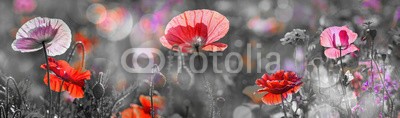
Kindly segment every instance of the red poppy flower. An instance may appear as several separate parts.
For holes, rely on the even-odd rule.
[[[76,42],[80,41],[83,44],[85,49],[85,53],[87,53],[91,52],[91,51],[93,47],[93,46],[97,44],[97,38],[94,37],[90,38],[87,37],[83,34],[79,32],[77,33],[75,33],[74,38]],[[80,46],[78,46],[77,49],[79,54],[83,53],[82,52],[82,50]]]
[[[159,39],[163,46],[170,49],[175,45],[179,46],[182,50],[182,52],[192,52],[200,50],[207,51],[212,51],[212,52],[225,50],[227,48],[227,44],[215,42],[225,36],[229,29],[229,22],[227,18],[219,13],[215,11],[203,9],[204,10],[195,10],[187,11],[173,18],[167,25],[165,31],[165,35]],[[173,50],[178,50],[174,48]]]
[[[120,113],[122,118],[151,118],[151,105],[150,96],[146,96],[142,95],[139,98],[139,100],[142,105],[143,106],[140,106],[135,104],[131,104],[131,107],[130,107],[126,109],[121,112]],[[153,96],[153,103],[154,111],[156,111],[164,107],[164,98],[160,96]],[[158,117],[157,114],[156,117]]]
[[[58,60],[58,61],[53,58],[50,57],[48,58],[49,62],[49,68],[52,73],[50,73],[50,89],[56,92],[68,91],[72,98],[83,98],[84,94],[84,92],[83,88],[85,84],[85,80],[89,80],[91,75],[90,71],[81,72],[81,68],[75,69],[70,66],[66,61],[62,60]],[[44,81],[46,85],[48,85],[47,74],[46,74],[44,78]],[[46,69],[47,64],[43,64],[42,63],[41,68]],[[61,87],[61,84],[64,79],[64,83]],[[60,90],[62,87],[61,91]]]
[[[327,58],[335,59],[343,56],[348,54],[359,50],[360,49],[353,44],[352,43],[356,40],[358,35],[352,31],[346,26],[339,27],[335,26],[325,29],[321,34],[320,39],[320,44],[328,49],[324,50],[326,51],[324,52]]]
[[[270,75],[266,74],[263,75],[262,78],[256,80],[256,84],[262,88],[257,91],[258,92],[269,92],[263,96],[262,100],[265,104],[272,105],[280,104],[282,101],[281,96],[281,94],[284,100],[287,96],[300,90],[301,85],[303,84],[301,80],[301,78],[297,77],[296,73],[291,71],[284,72],[286,71],[282,70],[279,70],[274,74]]]

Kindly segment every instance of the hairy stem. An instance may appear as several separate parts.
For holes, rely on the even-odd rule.
[[[51,118],[52,110],[52,94],[50,86],[51,86],[50,83],[49,65],[47,51],[46,47],[45,42],[42,42],[42,44],[45,56],[46,66],[46,71],[48,82],[47,80],[48,85],[49,97],[49,105],[50,103],[49,108],[49,114]]]
[[[282,104],[281,102],[283,113],[284,113],[284,117],[287,118],[286,110],[285,109],[284,101],[285,97],[284,99],[283,94],[281,94],[281,100]]]

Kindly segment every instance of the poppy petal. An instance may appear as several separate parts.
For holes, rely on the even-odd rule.
[[[335,59],[346,55],[352,52],[354,52],[360,49],[357,48],[359,47],[354,46],[356,45],[351,44],[347,49],[343,50],[342,51],[340,56],[340,50],[335,48],[329,48],[324,51],[325,56],[328,58]]]
[[[346,49],[342,51],[346,54],[350,54],[348,53],[354,52],[359,50],[360,49],[353,44],[352,44]],[[343,56],[343,55],[342,54],[342,56]]]
[[[120,111],[121,117],[122,118],[151,118],[150,114],[146,113],[141,107],[135,104],[132,104],[134,105],[130,105],[132,106],[126,109],[121,112]]]
[[[229,22],[227,18],[221,14],[217,12],[208,10],[200,10],[205,13],[202,16],[205,21],[206,27],[208,28],[207,37],[208,37],[206,43],[207,44],[213,43],[214,42],[220,39],[226,35],[229,29]],[[210,19],[211,20],[206,20],[206,19]]]
[[[11,46],[12,46],[12,49],[16,51],[27,52],[32,52],[37,51],[43,48],[41,44],[40,46],[40,42],[39,44],[35,39],[31,38],[21,38],[19,39],[14,41]]]
[[[62,86],[63,84],[62,89],[61,91],[65,91],[67,87],[69,84],[68,82],[64,81],[64,83],[62,83],[62,79],[58,78],[56,75],[52,74],[50,74],[50,89],[57,92],[60,92],[61,84]],[[44,80],[44,82],[47,86],[48,84],[47,73],[46,75],[45,73]]]
[[[344,30],[346,30],[348,37],[348,43],[350,44],[354,42],[356,41],[354,40],[356,40],[358,36],[357,33],[354,32],[347,27],[349,26],[342,26],[341,28]]]
[[[334,41],[336,40],[332,39],[332,34],[335,34],[331,31],[334,30],[334,27],[331,27],[326,29],[321,33],[320,40],[320,42],[321,46],[328,47],[334,47],[333,42]]]
[[[204,46],[203,48],[202,46],[202,50],[207,51],[215,52],[220,51],[224,51],[228,46],[227,44],[221,43],[215,42],[217,43],[212,43]]]
[[[277,94],[267,93],[267,94],[263,96],[262,100],[265,104],[270,105],[276,105],[282,103],[282,101],[281,94]],[[282,94],[282,95],[285,100],[287,97],[287,95],[286,94]]]
[[[148,96],[140,95],[139,100],[145,110],[147,109],[150,110],[151,106],[151,101],[150,96]],[[153,96],[153,106],[155,109],[159,109],[164,107],[164,98],[160,96]]]
[[[71,97],[76,98],[83,98],[84,96],[84,92],[83,87],[73,84],[69,84],[68,88],[67,89],[67,90],[69,93]]]

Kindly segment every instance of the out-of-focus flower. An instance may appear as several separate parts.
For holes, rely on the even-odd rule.
[[[394,16],[395,20],[400,20],[400,7],[397,7],[396,11],[395,12],[395,18]]]
[[[217,51],[222,51],[226,49],[228,45],[223,43],[215,42],[225,36],[229,29],[229,22],[227,18],[221,14],[215,11],[203,9],[204,10],[195,10],[187,11],[173,18],[167,25],[165,31],[165,35],[159,39],[161,43],[165,48],[172,49],[173,45],[177,45],[182,48],[182,52],[186,52],[190,53],[195,51],[199,51],[199,50],[216,52]],[[177,50],[175,47],[173,50]]]
[[[126,109],[121,112],[120,113],[122,118],[151,118],[151,105],[150,96],[148,96],[140,95],[139,100],[142,105],[143,106],[140,106],[136,104],[131,104],[131,107],[130,107]],[[164,106],[164,98],[160,96],[153,96],[153,103],[154,111],[156,111],[163,108]],[[155,112],[156,115],[154,116],[159,117]]]
[[[49,69],[54,73],[50,73],[50,89],[57,92],[67,91],[73,98],[83,98],[84,96],[84,91],[83,87],[85,86],[85,80],[89,80],[91,75],[90,71],[86,71],[82,72],[81,70],[83,70],[81,68],[75,69],[70,66],[66,61],[62,60],[58,60],[58,61],[53,58],[50,57],[48,58],[49,62]],[[48,86],[48,82],[47,73],[44,78],[44,83]],[[47,64],[43,64],[42,63],[41,68],[46,69]],[[63,79],[64,83],[62,84]],[[61,91],[60,90],[61,87]]]
[[[284,37],[285,38],[280,39],[280,40],[283,46],[284,45],[288,44],[295,45],[301,44],[308,39],[308,35],[305,34],[306,30],[300,29],[293,29],[293,31],[289,32],[286,33]]]
[[[255,32],[255,33],[260,34],[270,33],[271,34],[276,34],[284,29],[284,23],[283,23],[279,21],[275,18],[271,18],[263,19],[259,17],[261,16],[256,16],[252,18],[247,22],[247,27]]]
[[[34,11],[36,9],[37,5],[35,0],[14,0],[14,11],[17,13],[30,13]]]
[[[380,11],[381,7],[381,5],[380,0],[363,0],[362,5],[363,7],[367,8],[371,8],[377,12]]]
[[[335,26],[325,29],[321,34],[320,39],[320,44],[328,49],[325,50],[325,56],[332,59],[335,59],[343,56],[356,51],[360,49],[353,44],[352,44],[357,38],[358,35],[352,31],[346,26],[339,27]]]
[[[359,72],[354,72],[354,78],[355,79],[351,80],[351,86],[352,86],[354,90],[354,94],[357,96],[358,96],[360,95],[362,83],[363,77]]]
[[[358,103],[353,107],[351,109],[352,113],[356,113],[357,111],[361,111],[361,112],[365,110],[361,107],[360,103]]]
[[[88,9],[87,15],[89,20],[92,19],[91,22],[95,23],[96,25],[97,30],[100,36],[112,41],[116,41],[121,40],[127,37],[131,32],[134,24],[133,23],[133,17],[131,13],[125,7],[121,7],[121,6],[110,9],[106,9],[103,5],[99,4],[96,3],[91,9]]]
[[[398,90],[399,86],[399,81],[395,79],[392,79],[391,74],[393,70],[393,68],[389,66],[388,66],[384,68],[379,64],[377,65],[373,63],[372,68],[372,70],[367,68],[371,68],[371,61],[369,60],[370,61],[365,61],[359,62],[359,65],[365,65],[368,70],[368,73],[369,77],[362,86],[362,90],[364,91],[369,90],[373,90],[375,94],[376,92],[377,97],[375,101],[378,103],[382,103],[382,100],[389,100],[387,99],[391,96]],[[388,91],[387,92],[390,94],[385,94],[383,97],[381,93],[385,92],[384,89]],[[385,78],[380,78],[383,77]]]
[[[275,73],[271,75],[265,74],[261,78],[256,80],[256,84],[262,88],[257,90],[258,93],[263,92],[269,92],[262,97],[262,101],[266,104],[270,105],[274,105],[282,103],[282,98],[286,99],[288,95],[290,95],[299,91],[302,84],[301,78],[297,77],[296,73],[294,72],[289,71],[285,72],[284,70],[280,70]]]
[[[395,10],[393,18],[392,27],[398,26],[397,25],[397,24],[400,20],[400,7],[397,7],[396,12]]]
[[[11,45],[14,51],[27,52],[32,52],[37,51],[43,48],[42,43],[45,43],[47,52],[49,56],[54,56],[63,54],[69,48],[71,41],[71,32],[68,26],[62,20],[58,19],[36,17],[36,18],[30,20],[21,27],[16,34],[16,38]]]
[[[82,45],[83,43],[85,49],[85,53],[87,53],[91,52],[91,51],[93,47],[94,46],[96,45],[98,40],[96,39],[98,38],[94,37],[89,38],[85,36],[85,35],[80,32],[76,33],[75,32],[74,38],[75,42],[80,42],[78,41],[82,42]],[[83,47],[78,46],[77,49],[78,53],[81,54],[83,50],[81,48]]]

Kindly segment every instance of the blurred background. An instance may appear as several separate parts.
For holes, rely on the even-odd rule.
[[[36,99],[46,95],[46,87],[43,82],[45,71],[39,67],[45,62],[42,52],[26,53],[12,51],[11,44],[15,37],[16,31],[27,21],[36,17],[45,17],[62,19],[72,29],[73,41],[82,41],[90,45],[86,53],[86,69],[91,70],[93,75],[92,80],[97,80],[99,72],[107,73],[108,87],[121,91],[131,86],[139,86],[139,93],[129,96],[123,105],[127,106],[131,103],[137,103],[138,94],[148,94],[145,80],[149,78],[149,74],[130,73],[123,69],[120,62],[122,53],[131,48],[156,48],[162,51],[166,60],[169,50],[162,46],[158,39],[163,36],[166,24],[175,16],[187,10],[202,9],[209,9],[217,11],[227,17],[230,22],[230,28],[228,34],[219,41],[230,45],[222,54],[225,55],[230,52],[237,52],[244,55],[252,51],[251,58],[243,56],[244,64],[245,68],[238,73],[213,73],[211,67],[203,75],[210,80],[218,108],[218,114],[222,117],[232,117],[236,118],[261,116],[278,117],[282,115],[280,107],[263,105],[260,113],[260,104],[254,101],[246,88],[254,85],[255,80],[264,74],[265,68],[260,72],[255,71],[259,66],[263,67],[270,61],[278,61],[274,58],[268,59],[264,58],[269,52],[278,52],[280,56],[280,69],[292,70],[298,72],[302,75],[305,67],[294,68],[293,63],[301,63],[305,61],[305,50],[291,45],[281,45],[280,39],[284,37],[285,33],[297,29],[305,29],[310,38],[311,44],[318,44],[319,34],[325,27],[347,25],[357,33],[362,32],[365,21],[373,21],[372,27],[376,27],[381,32],[386,32],[399,26],[400,14],[400,1],[396,0],[268,0],[0,0],[0,72],[5,75],[14,77],[18,82],[28,79],[33,83],[28,93]],[[205,107],[202,101],[207,101],[207,96],[201,80],[195,80],[194,86],[185,80],[177,80],[173,77],[177,67],[165,67],[160,71],[167,76],[167,81],[183,81],[186,85],[175,85],[182,89],[172,89],[175,87],[166,87],[156,88],[160,95],[166,96],[169,110],[165,110],[163,116],[168,117],[183,116],[186,106],[193,107],[191,117],[203,117]],[[382,33],[378,35],[382,41],[376,45],[387,46],[389,41],[383,40],[392,36]],[[256,52],[262,53],[263,57],[261,64],[256,64]],[[223,68],[225,59],[222,55],[219,59],[218,67]],[[235,67],[237,63],[237,59],[232,58],[228,65]],[[66,59],[71,48],[64,55],[56,56],[57,59]],[[246,47],[249,43],[251,47],[249,52]],[[167,61],[166,63],[177,63],[176,59],[171,62]],[[293,54],[294,51],[298,52],[295,59]],[[323,106],[321,107],[332,110],[332,108]],[[76,55],[73,61],[79,60]],[[262,46],[257,48],[257,43]],[[133,62],[127,62],[129,66]],[[209,55],[208,59],[213,60]],[[212,68],[212,63],[208,63]],[[246,71],[252,69],[250,73]]]

